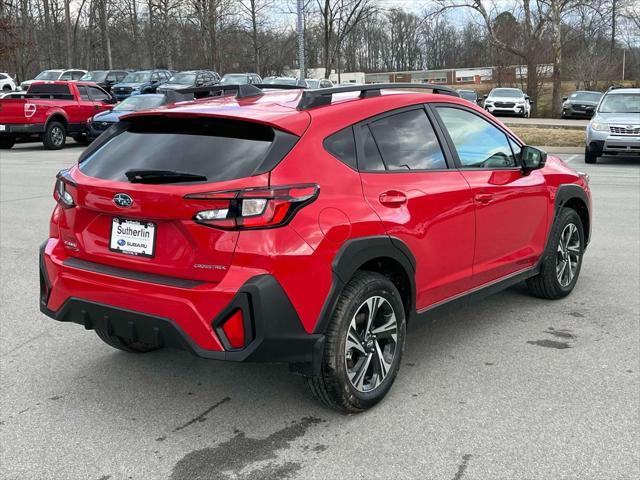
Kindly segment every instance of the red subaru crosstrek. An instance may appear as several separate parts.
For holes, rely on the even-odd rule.
[[[51,219],[49,238],[40,249],[41,311],[59,321],[79,323],[113,347],[140,354],[164,347],[181,347],[209,360],[287,362],[293,371],[306,375],[313,394],[327,405],[348,412],[362,411],[374,405],[389,391],[400,366],[407,325],[445,304],[526,281],[533,295],[551,299],[563,298],[574,289],[590,234],[591,202],[587,176],[523,142],[492,116],[445,87],[390,84],[342,87],[314,90],[259,89],[253,86],[210,87],[211,96],[129,115],[98,138],[81,156],[77,165],[59,173],[54,193],[57,204]]]

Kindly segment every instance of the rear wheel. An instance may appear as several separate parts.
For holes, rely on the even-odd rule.
[[[66,140],[66,129],[64,125],[59,122],[53,121],[47,124],[43,138],[43,143],[46,149],[53,150],[58,150],[64,147]]]
[[[549,240],[549,245],[541,261],[541,268],[539,274],[527,280],[527,285],[531,293],[535,296],[548,299],[557,299],[567,296],[574,288],[580,272],[585,245],[583,227],[580,217],[574,209],[564,208],[559,214],[553,225]]]
[[[372,407],[382,399],[390,389],[398,372],[405,341],[406,328],[405,311],[399,292],[393,283],[381,274],[370,272],[358,272],[346,286],[337,304],[326,332],[325,348],[320,375],[308,378],[308,384],[314,396],[327,406],[348,413],[360,412]]]
[[[102,329],[96,328],[95,331],[98,337],[111,347],[131,353],[147,353],[158,349],[159,348],[146,343],[129,341],[117,336],[109,334],[108,332]]]
[[[0,149],[11,149],[15,144],[15,138],[11,137],[0,137]]]
[[[597,155],[591,152],[589,148],[590,147],[585,147],[585,155],[584,153],[585,159],[585,163],[589,164],[593,164],[597,163]]]

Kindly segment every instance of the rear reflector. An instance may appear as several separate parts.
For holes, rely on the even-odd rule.
[[[238,349],[244,347],[245,343],[244,318],[241,310],[237,310],[222,324],[222,329],[226,337],[228,342],[234,349]]]

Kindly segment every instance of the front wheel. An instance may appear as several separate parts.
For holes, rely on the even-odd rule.
[[[549,299],[557,299],[567,296],[575,287],[581,268],[585,245],[583,225],[579,216],[575,210],[563,207],[554,223],[550,235],[548,248],[542,258],[539,274],[527,280],[527,285],[531,293],[537,297]]]
[[[43,143],[46,149],[51,150],[58,150],[63,148],[66,142],[66,129],[64,125],[59,122],[53,121],[47,124],[43,138]]]
[[[15,144],[16,143],[15,138],[11,137],[0,137],[0,149],[11,149]]]
[[[372,407],[380,401],[391,388],[399,369],[406,336],[406,322],[404,306],[400,294],[394,284],[386,277],[376,272],[358,272],[345,287],[334,311],[326,333],[325,348],[320,375],[308,378],[308,384],[313,395],[327,406],[346,413],[357,413]]]
[[[597,155],[591,152],[589,148],[590,147],[585,147],[585,153],[584,155],[585,159],[585,163],[589,164],[593,164],[597,163]]]

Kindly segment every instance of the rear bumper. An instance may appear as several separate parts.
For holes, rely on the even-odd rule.
[[[127,340],[144,342],[161,347],[172,347],[186,350],[200,357],[219,360],[289,363],[298,371],[309,373],[318,371],[323,351],[324,335],[306,333],[294,308],[277,280],[269,274],[258,274],[246,279],[235,291],[228,291],[228,286],[212,289],[208,284],[171,282],[160,283],[163,277],[130,275],[126,277],[102,265],[85,262],[80,266],[60,259],[54,252],[58,239],[50,239],[41,246],[39,263],[40,277],[40,310],[46,315],[58,321],[76,323],[90,329],[100,328]],[[221,323],[238,310],[242,311],[245,322],[245,346],[240,349],[224,348],[228,344],[220,327]],[[206,296],[207,312],[200,311]]]

